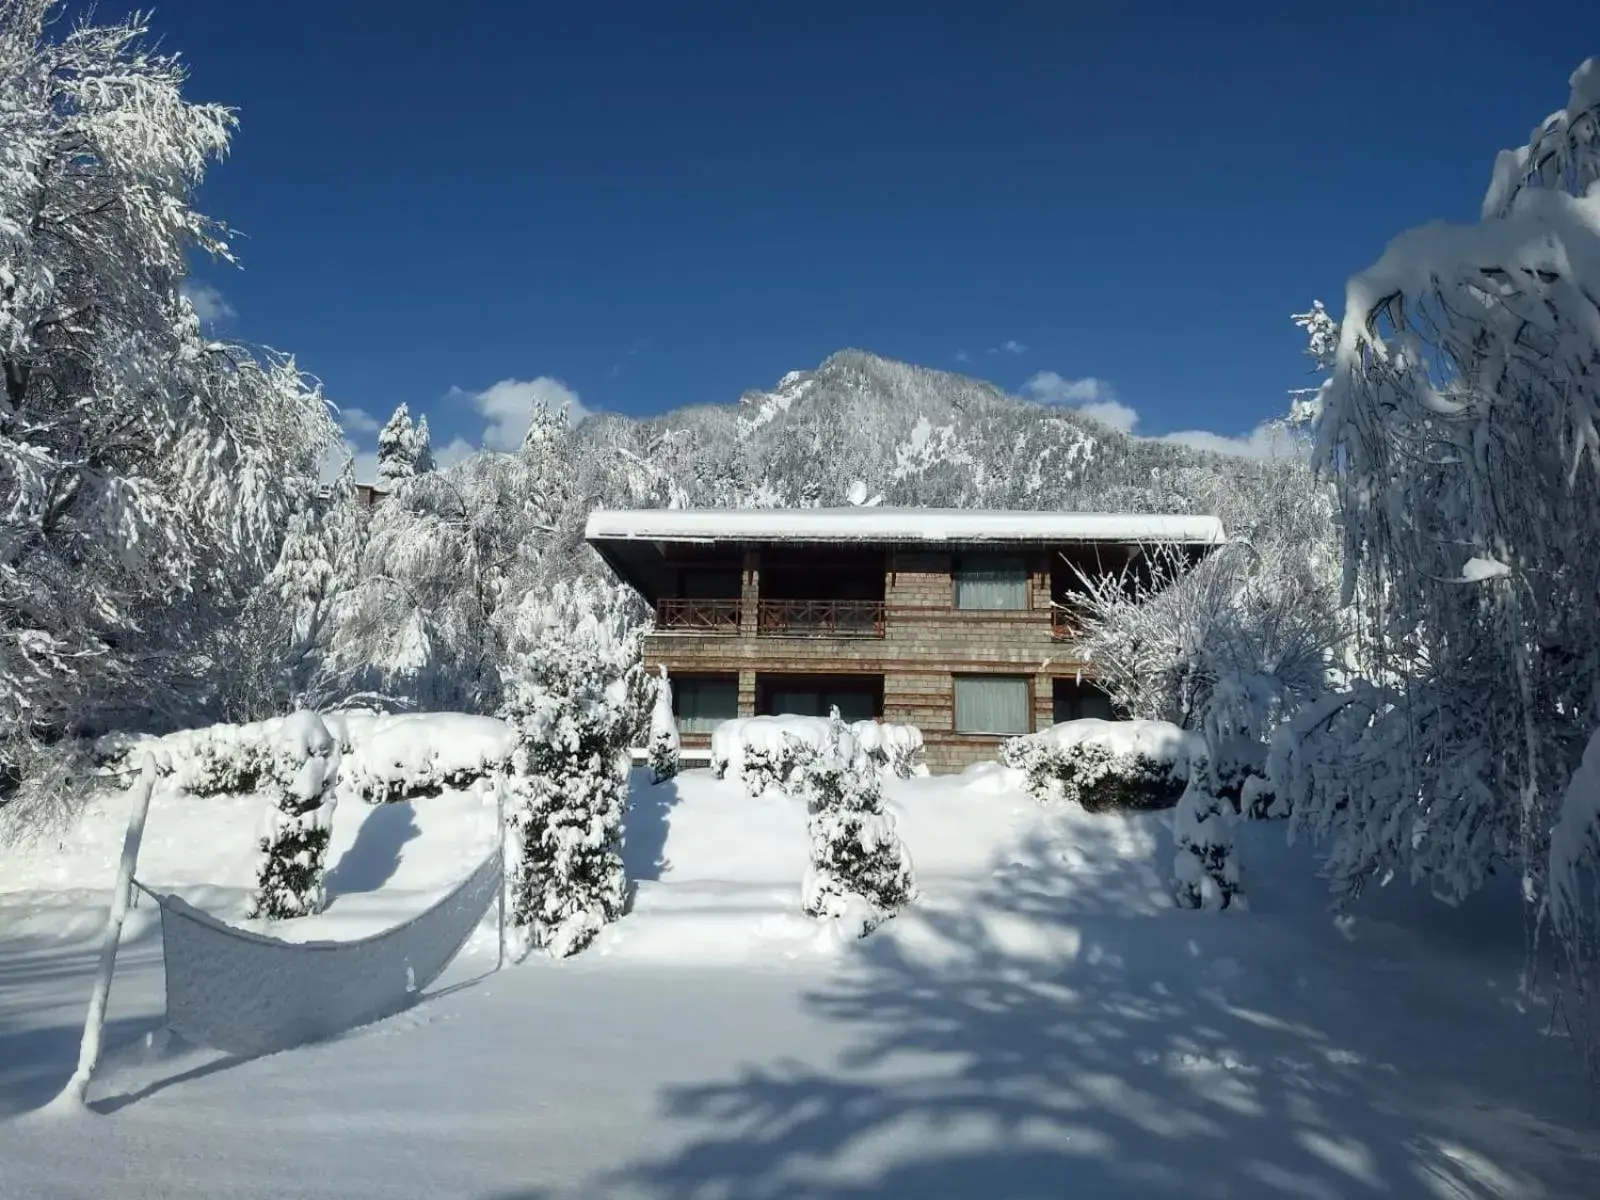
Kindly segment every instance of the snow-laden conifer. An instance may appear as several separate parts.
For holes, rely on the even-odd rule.
[[[532,595],[519,607],[513,627],[502,714],[518,736],[508,786],[510,920],[518,958],[538,947],[558,958],[577,953],[622,912],[626,885],[620,848],[627,789],[636,677],[640,674],[639,631],[617,593],[582,582],[557,585],[548,596]]]
[[[400,403],[378,435],[377,464],[377,483],[380,488],[389,489],[432,469],[432,457],[429,431],[425,415],[419,423],[413,421],[408,404]]]
[[[1197,765],[1191,769],[1189,782],[1174,811],[1174,834],[1176,845],[1174,868],[1175,897],[1180,907],[1221,909],[1233,906],[1241,893],[1240,873],[1234,843],[1235,812],[1231,802],[1218,794],[1209,783],[1208,772]]]
[[[676,776],[680,767],[680,734],[673,712],[671,682],[663,664],[655,683],[648,737],[648,752],[653,781],[659,784]]]
[[[860,751],[855,739],[835,708],[831,715],[828,736],[819,747],[792,740],[796,766],[788,785],[807,804],[811,862],[802,887],[802,909],[811,916],[841,919],[862,937],[907,904],[915,892],[910,855],[897,833],[893,815],[884,807],[879,774]]]
[[[316,714],[302,709],[285,718],[264,750],[264,770],[259,782],[271,799],[268,833],[259,842],[263,857],[249,915],[275,920],[319,913],[325,905],[324,874],[336,794],[336,786],[341,754],[339,743]]]

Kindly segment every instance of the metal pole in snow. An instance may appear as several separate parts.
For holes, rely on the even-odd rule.
[[[505,801],[506,779],[503,774],[496,779],[497,819],[497,846],[500,857],[501,876],[497,905],[497,971],[503,969],[506,943],[506,903],[507,881],[505,871]]]
[[[143,758],[105,929],[96,979],[84,1027],[77,1066],[72,1076],[48,1108],[57,1111],[70,1111],[83,1109],[88,1085],[101,1053],[104,1022],[114,966],[123,924],[129,907],[134,874],[147,814],[156,781],[156,764],[148,752]]]

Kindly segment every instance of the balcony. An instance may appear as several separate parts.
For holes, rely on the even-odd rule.
[[[757,636],[835,638],[882,638],[885,630],[885,605],[882,601],[864,600],[786,600],[759,600],[757,607]]]
[[[655,625],[658,632],[732,636],[740,634],[741,601],[733,599],[662,598],[656,602]]]
[[[814,638],[883,638],[885,630],[885,606],[882,601],[862,600],[768,599],[756,602],[754,634],[763,637]],[[743,603],[735,599],[662,598],[656,602],[655,630],[659,633],[737,637],[742,631]]]

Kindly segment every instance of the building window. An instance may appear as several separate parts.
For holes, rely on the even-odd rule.
[[[967,734],[1025,734],[1031,731],[1031,681],[1024,677],[988,676],[957,676],[954,680],[954,714],[955,732]]]
[[[813,676],[764,674],[757,677],[756,712],[765,715],[788,715],[825,717],[837,706],[844,721],[875,720],[882,711],[883,676]]]
[[[674,711],[681,732],[695,734],[710,733],[722,721],[734,718],[738,715],[738,685],[737,676],[679,677],[672,679]]]
[[[1072,679],[1056,679],[1053,685],[1053,722],[1058,724],[1063,722],[1089,718],[1115,720],[1115,715],[1111,700],[1103,691],[1089,683],[1081,683]]]
[[[955,606],[959,609],[989,611],[1015,611],[1029,609],[1029,577],[1026,564],[1019,556],[964,556],[958,563],[955,575]]]

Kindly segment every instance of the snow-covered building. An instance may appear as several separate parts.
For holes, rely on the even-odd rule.
[[[776,714],[824,715],[835,705],[848,720],[875,718],[922,728],[929,767],[942,772],[994,757],[1001,739],[1079,717],[1110,715],[1108,700],[1092,685],[1092,669],[1074,646],[1071,603],[1079,572],[1119,571],[1156,545],[1177,545],[1197,558],[1224,542],[1222,523],[1212,516],[853,507],[849,508],[596,510],[588,518],[586,537],[612,569],[652,605],[655,625],[644,645],[647,669],[665,668],[673,680],[674,706],[685,745],[705,744],[716,724],[731,717]]]

